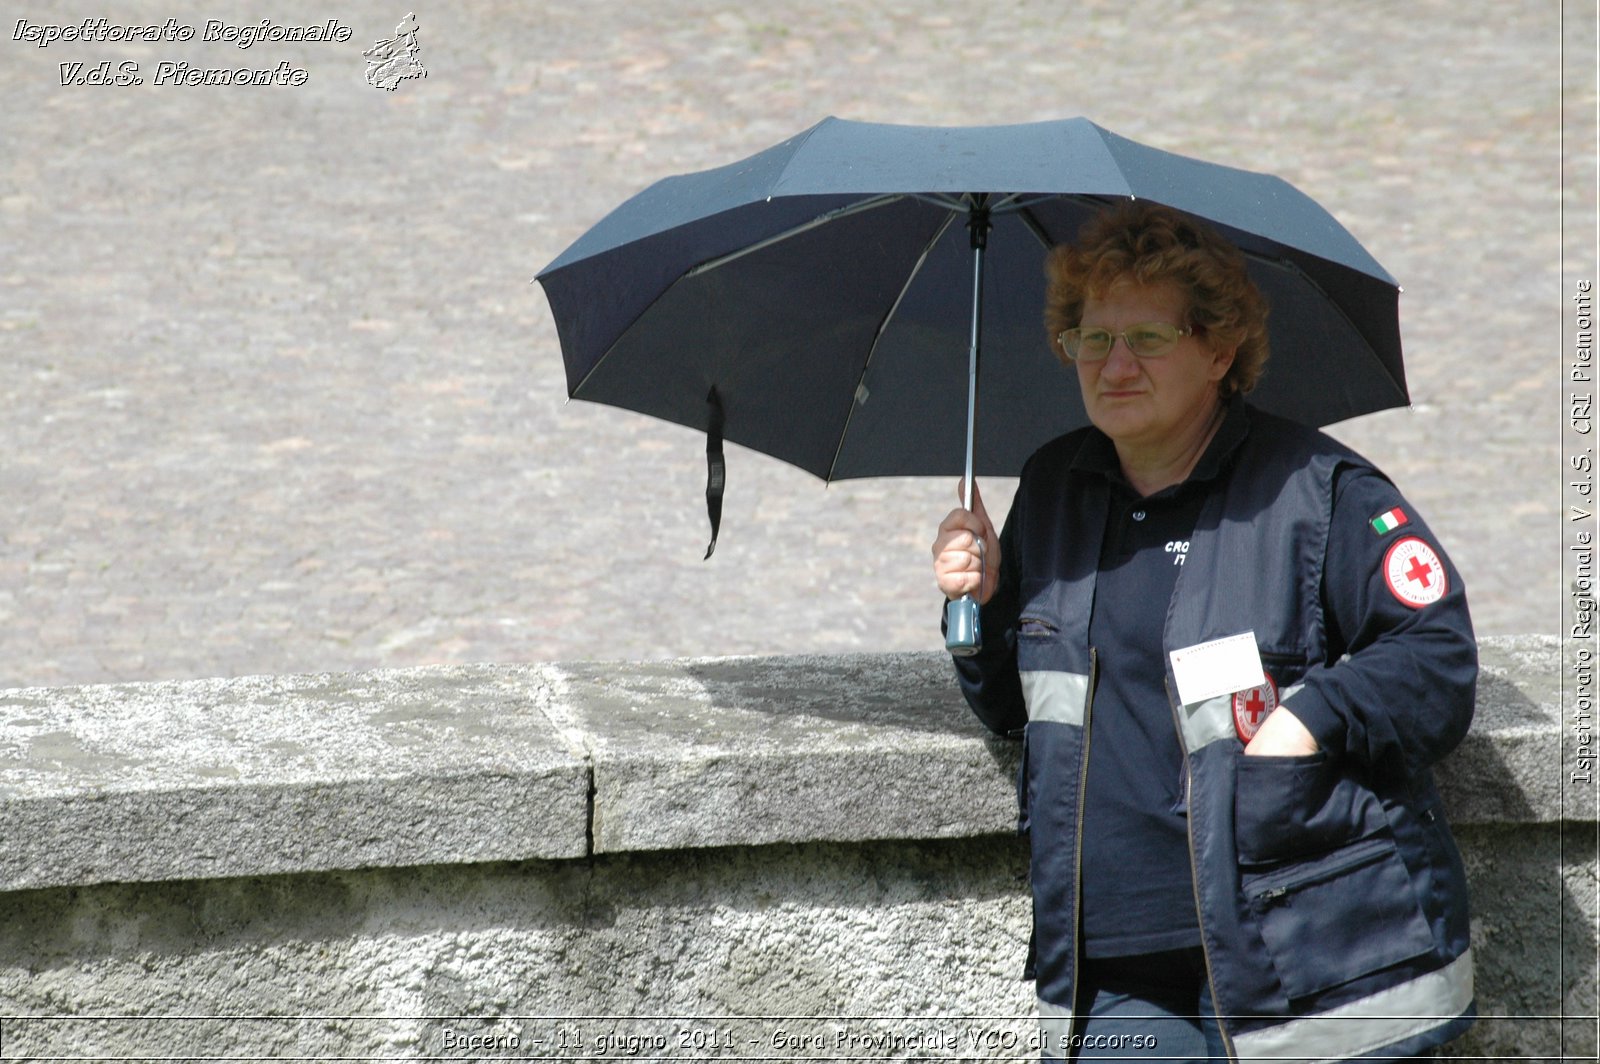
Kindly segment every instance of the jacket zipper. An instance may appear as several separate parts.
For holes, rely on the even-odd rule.
[[[1163,679],[1180,743],[1184,749],[1184,773],[1185,801],[1190,814],[1186,817],[1186,837],[1191,865],[1191,881],[1197,921],[1201,934],[1201,946],[1207,980],[1211,993],[1211,1003],[1228,1060],[1236,1062],[1238,1058],[1231,1037],[1224,1024],[1217,996],[1216,983],[1205,932],[1203,909],[1199,887],[1200,873],[1195,853],[1193,804],[1192,769],[1187,745],[1183,740],[1179,704],[1174,701],[1169,680]]]
[[[1080,943],[1082,934],[1081,913],[1082,863],[1082,844],[1091,730],[1090,719],[1097,676],[1097,654],[1095,648],[1089,647],[1089,676],[1086,694],[1082,729],[1083,748],[1080,760],[1080,775],[1077,801],[1076,830],[1074,852],[1075,868],[1073,952],[1072,965],[1073,978],[1072,993],[1072,1012],[1076,1022],[1079,988],[1082,980]]]

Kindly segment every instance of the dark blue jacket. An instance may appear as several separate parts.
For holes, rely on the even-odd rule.
[[[1328,1060],[1415,1053],[1461,1034],[1474,1016],[1465,873],[1441,809],[1429,768],[1465,735],[1474,708],[1476,650],[1459,576],[1418,519],[1384,536],[1385,562],[1422,552],[1444,594],[1405,602],[1407,580],[1398,559],[1390,575],[1326,555],[1336,493],[1345,477],[1381,476],[1362,458],[1321,433],[1234,402],[1219,436],[1235,437],[1226,469],[1203,506],[1166,615],[1166,652],[1253,630],[1265,672],[1323,749],[1311,757],[1243,757],[1231,694],[1183,705],[1169,661],[1165,687],[1185,759],[1190,849],[1207,970],[1226,1038],[1235,1057]],[[1024,729],[1020,783],[1021,827],[1031,838],[1037,950],[1032,965],[1046,1031],[1068,1029],[1078,962],[1079,805],[1098,655],[1117,651],[1089,646],[1088,628],[1108,501],[1106,479],[1073,468],[1082,447],[1107,443],[1088,428],[1041,447],[1025,468],[1003,535],[1001,584],[983,611],[984,653],[956,663],[963,690],[981,721],[1002,734]]]

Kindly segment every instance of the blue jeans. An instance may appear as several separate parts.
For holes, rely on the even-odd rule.
[[[1195,948],[1125,957],[1084,959],[1081,964],[1070,1052],[1053,1058],[1074,1061],[1145,1060],[1184,1064],[1227,1059],[1214,1012],[1201,949]]]

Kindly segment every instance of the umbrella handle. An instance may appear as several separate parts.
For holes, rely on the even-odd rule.
[[[969,657],[977,654],[983,649],[979,619],[980,606],[970,594],[946,603],[946,650],[955,657]]]
[[[969,657],[978,654],[982,649],[980,618],[980,605],[970,593],[958,599],[948,601],[946,608],[946,650],[955,657]],[[981,538],[978,542],[980,559],[980,591],[984,570],[984,542]]]

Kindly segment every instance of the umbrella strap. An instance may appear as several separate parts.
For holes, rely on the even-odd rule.
[[[717,389],[713,385],[707,398],[710,409],[707,430],[706,454],[708,470],[706,492],[707,511],[711,529],[711,538],[703,560],[709,559],[714,551],[719,533],[722,510],[722,501],[725,484],[725,463],[722,446],[723,440],[724,412]]]

